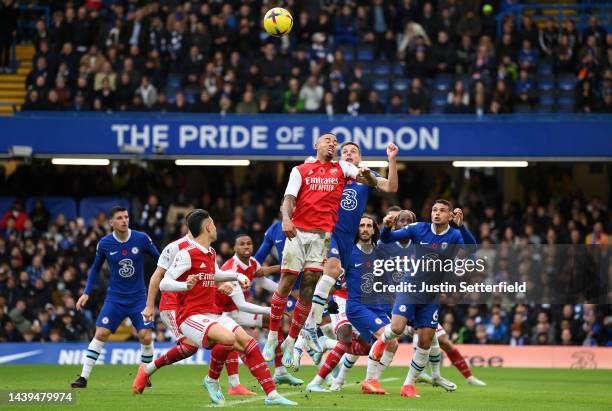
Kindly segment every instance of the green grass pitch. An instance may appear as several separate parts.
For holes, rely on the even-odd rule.
[[[487,382],[488,387],[475,387],[468,384],[454,368],[443,368],[443,375],[458,384],[457,392],[448,393],[442,389],[419,384],[421,399],[400,398],[399,390],[406,374],[405,367],[391,367],[384,372],[382,384],[391,394],[384,396],[362,395],[358,382],[364,375],[365,367],[355,367],[350,373],[345,389],[339,393],[306,393],[303,387],[280,386],[279,391],[299,404],[298,409],[334,411],[339,410],[459,410],[612,410],[612,370],[538,369],[479,368],[474,370],[475,375]],[[111,409],[115,411],[142,409],[147,411],[185,409],[200,409],[212,406],[200,382],[208,368],[199,366],[170,366],[159,371],[153,378],[153,387],[140,396],[131,395],[131,385],[137,366],[95,366],[87,389],[76,391],[76,406],[50,406],[55,409],[78,410],[94,410]],[[3,365],[0,369],[0,390],[69,390],[69,383],[80,373],[80,367],[74,366],[33,365],[29,366]],[[263,397],[226,397],[226,409],[246,409],[251,410],[276,408],[263,406]],[[261,392],[245,368],[241,365],[241,379],[243,384],[257,392]],[[295,375],[307,382],[314,376],[314,367],[304,367]],[[6,409],[27,408],[24,406],[4,406],[0,407]],[[228,387],[225,373],[221,379],[223,386]],[[26,406],[32,410],[43,406]]]

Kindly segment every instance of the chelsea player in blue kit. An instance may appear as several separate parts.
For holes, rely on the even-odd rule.
[[[113,230],[111,234],[105,236],[99,241],[94,262],[89,271],[87,283],[83,294],[76,303],[76,307],[79,311],[87,302],[94,286],[98,279],[103,262],[107,259],[110,273],[106,299],[97,319],[95,335],[89,345],[81,374],[76,381],[71,384],[72,388],[85,388],[92,369],[102,350],[107,339],[117,328],[125,318],[129,317],[138,334],[141,345],[141,361],[146,364],[153,360],[152,330],[154,326],[153,321],[145,322],[142,312],[146,305],[146,292],[144,274],[144,253],[148,254],[156,260],[159,258],[159,252],[147,234],[129,229],[129,216],[127,210],[120,206],[114,206],[110,211],[110,224]]]
[[[372,171],[367,183],[354,181],[345,186],[338,213],[338,220],[333,231],[327,260],[324,267],[324,272],[317,284],[313,295],[311,317],[304,327],[305,335],[316,346],[316,325],[321,323],[323,311],[331,290],[340,276],[343,268],[347,266],[359,228],[361,218],[365,210],[370,193],[374,187],[383,192],[396,192],[398,187],[398,180],[396,159],[398,152],[398,147],[390,142],[387,147],[387,153],[389,165],[388,179],[382,177]],[[351,142],[345,142],[341,147],[341,159],[358,166],[361,162],[361,152],[358,144]],[[337,336],[349,346],[352,338],[349,326],[346,330]]]
[[[438,345],[432,346],[438,322],[438,307],[439,295],[435,293],[421,293],[414,296],[409,293],[398,293],[393,310],[392,323],[386,326],[379,347],[383,347],[391,341],[401,336],[409,320],[413,321],[418,333],[418,342],[407,377],[401,390],[401,395],[407,397],[420,397],[415,386],[415,382],[429,361],[433,368],[435,363],[439,368],[440,358],[440,349]],[[421,222],[412,224],[395,231],[390,231],[394,224],[394,218],[388,215],[383,221],[384,227],[381,233],[381,241],[387,243],[410,239],[417,245],[415,250],[416,258],[437,259],[447,260],[452,259],[456,256],[459,246],[466,244],[476,244],[473,236],[463,225],[463,214],[460,208],[453,209],[449,201],[441,199],[434,202],[431,213],[432,223]],[[413,278],[425,282],[425,275],[439,275],[439,273],[429,273],[416,271]],[[454,384],[448,384],[439,376],[439,384],[448,389],[453,389]],[[451,220],[460,228],[452,228],[449,224]],[[471,254],[475,246],[470,246],[468,251]]]

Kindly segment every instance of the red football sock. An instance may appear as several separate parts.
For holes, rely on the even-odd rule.
[[[282,366],[282,359],[283,353],[282,355],[281,345],[284,339],[284,337],[280,331],[279,332],[278,339],[278,343],[275,351],[275,355],[274,364],[277,368]]]
[[[361,340],[357,339],[353,339],[352,343],[347,352],[354,355],[363,356],[368,355],[371,347],[367,344],[363,343]]]
[[[276,387],[270,371],[264,360],[258,345],[255,339],[251,339],[241,357],[246,366],[248,367],[251,373],[257,380],[267,395],[276,389]]]
[[[185,344],[180,344],[174,346],[170,349],[164,354],[155,360],[155,367],[158,369],[164,366],[172,364],[180,361],[191,356],[197,352],[198,348],[199,347]]]
[[[218,379],[222,371],[225,364],[227,358],[233,349],[233,345],[215,344],[211,351],[211,357],[209,367],[209,372],[208,374],[209,378],[216,380]]]
[[[238,354],[239,353],[234,350],[227,356],[225,364],[228,376],[234,375],[238,374],[239,366]]]
[[[312,303],[304,303],[300,298],[296,304],[293,314],[291,325],[289,332],[289,336],[296,340],[310,312],[311,307]]]
[[[452,363],[465,378],[469,378],[473,375],[469,366],[459,351],[456,348],[451,351],[447,353],[449,358]]]
[[[348,345],[340,341],[338,341],[334,348],[326,357],[324,364],[321,368],[318,373],[319,377],[324,378],[334,369],[339,362],[342,357],[347,351],[349,347]]]
[[[269,325],[269,331],[279,331],[281,324],[282,316],[285,310],[288,299],[289,294],[282,296],[277,290],[273,294],[271,302],[271,309]]]

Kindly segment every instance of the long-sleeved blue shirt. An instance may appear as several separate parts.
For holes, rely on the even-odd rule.
[[[134,230],[129,230],[128,239],[124,242],[118,240],[114,233],[107,235],[100,240],[97,246],[95,259],[88,273],[88,278],[84,293],[89,295],[98,279],[103,262],[107,260],[110,272],[107,293],[107,300],[125,303],[129,303],[131,299],[141,298],[146,295],[144,275],[144,253],[148,254],[157,260],[159,256],[159,252],[148,235],[142,232]]]

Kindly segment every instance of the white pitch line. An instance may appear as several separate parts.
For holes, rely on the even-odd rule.
[[[255,402],[258,401],[262,401],[266,396],[259,396],[257,397],[253,397],[248,399],[230,402],[226,402],[226,403],[222,405],[212,404],[207,405],[204,407],[213,408],[231,406]],[[281,394],[285,397],[293,396],[300,395],[307,393],[304,391],[299,391],[295,392],[291,392],[286,394]],[[379,380],[379,382],[386,382],[398,380],[400,379],[396,377],[390,377],[392,378],[387,378]],[[344,386],[354,386],[359,385],[362,383],[351,383]]]

